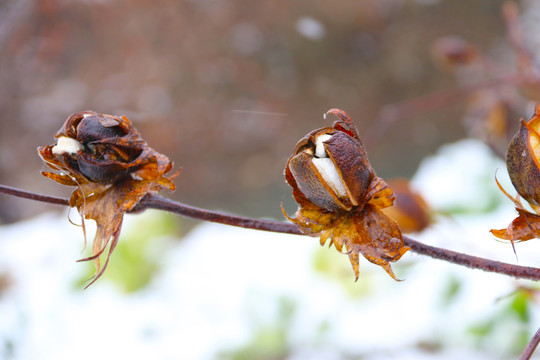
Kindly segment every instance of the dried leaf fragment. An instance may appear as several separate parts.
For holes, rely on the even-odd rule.
[[[392,205],[395,197],[387,183],[376,175],[370,164],[356,128],[347,114],[340,109],[332,109],[326,113],[340,117],[331,127],[326,127],[312,131],[298,142],[293,154],[288,161],[285,171],[286,180],[293,189],[293,196],[299,206],[294,218],[284,215],[308,235],[320,236],[321,246],[328,241],[339,251],[348,255],[357,280],[359,275],[359,253],[369,261],[380,266],[393,278],[397,280],[389,263],[399,260],[409,248],[404,245],[400,229],[396,222],[383,213],[382,209]]]
[[[133,209],[146,194],[160,191],[164,188],[174,191],[175,187],[172,181],[179,173],[165,176],[172,168],[173,164],[167,157],[150,148],[127,118],[86,111],[71,115],[54,137],[58,140],[55,144],[39,147],[38,152],[40,156],[55,172],[42,172],[43,175],[61,184],[77,187],[70,196],[70,207],[76,207],[82,218],[84,232],[84,219],[94,219],[98,225],[93,244],[93,256],[78,261],[95,260],[96,274],[88,286],[97,280],[105,271],[111,254],[117,244],[121,229],[124,213]],[[109,248],[104,266],[99,259]]]

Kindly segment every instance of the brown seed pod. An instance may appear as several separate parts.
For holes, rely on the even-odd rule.
[[[83,220],[83,232],[85,219],[94,219],[98,225],[93,244],[93,255],[81,260],[95,260],[96,275],[90,284],[102,275],[119,238],[124,213],[132,210],[145,195],[157,192],[165,188],[172,191],[175,187],[172,181],[178,174],[164,175],[172,169],[172,162],[165,156],[150,148],[127,118],[86,111],[71,115],[56,135],[56,144],[39,147],[38,152],[41,157],[55,172],[43,172],[43,175],[65,185],[78,187],[73,191],[69,202],[71,206],[77,208]],[[100,257],[109,247],[105,264],[101,266]]]
[[[359,274],[359,253],[371,262],[383,267],[392,278],[396,279],[389,262],[397,261],[409,248],[404,246],[400,229],[395,221],[384,214],[381,210],[392,205],[394,198],[392,191],[384,181],[376,176],[370,164],[356,128],[347,114],[343,110],[333,109],[326,114],[334,114],[340,118],[330,127],[321,128],[311,132],[299,141],[285,169],[286,180],[293,187],[293,196],[300,206],[293,219],[284,212],[287,218],[293,222],[308,235],[320,236],[321,246],[329,239],[338,251],[347,253],[357,279]]]
[[[148,162],[149,159],[143,159],[141,155],[147,146],[137,131],[125,117],[119,117],[87,111],[71,115],[56,135],[58,143],[50,148],[43,147],[42,151],[51,151],[50,155],[62,159],[65,164],[70,167],[72,171],[81,175],[91,181],[107,184],[113,183],[128,176],[141,167],[143,163]]]
[[[517,133],[511,141],[508,147],[506,161],[508,171],[511,181],[518,193],[534,207],[540,207],[540,107],[537,105],[535,115],[527,122],[522,119],[520,123],[520,127]]]
[[[513,184],[519,195],[515,198],[509,195],[497,181],[499,188],[514,204],[518,213],[518,217],[514,219],[506,229],[492,229],[491,233],[495,236],[501,239],[508,240],[512,243],[529,240],[540,237],[540,166],[539,162],[540,154],[540,106],[537,105],[533,117],[527,122],[521,119],[520,128],[512,140],[508,148],[506,162],[509,175]],[[533,214],[521,204],[520,196],[526,200],[534,210]]]
[[[374,175],[366,155],[362,144],[359,139],[344,132],[331,128],[323,128],[310,133],[297,144],[294,155],[288,161],[286,170],[287,178],[294,180],[300,192],[316,205],[327,210],[336,211],[342,210],[349,211],[353,206],[357,206],[361,203],[364,196]]]
[[[383,209],[384,213],[393,219],[396,220],[399,225],[402,232],[407,233],[418,232],[423,230],[429,226],[431,222],[431,210],[426,202],[421,195],[412,189],[408,180],[399,178],[388,180],[388,183],[391,187],[396,197],[394,205]]]

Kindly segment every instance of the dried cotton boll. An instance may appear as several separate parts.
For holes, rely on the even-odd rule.
[[[508,172],[513,185],[519,194],[516,198],[511,197],[502,187],[497,181],[500,189],[514,204],[518,213],[518,217],[514,219],[506,229],[492,229],[491,233],[495,236],[501,239],[508,240],[512,243],[533,239],[538,237],[540,233],[540,161],[539,157],[540,139],[540,106],[537,104],[535,114],[528,122],[521,120],[520,124],[520,128],[508,146],[506,162]],[[523,206],[521,202],[521,198],[525,199],[531,206],[534,212],[530,211]]]
[[[527,122],[521,119],[520,128],[508,146],[506,161],[508,172],[512,182],[519,194],[533,206],[540,208],[540,107],[537,107],[535,115]]]
[[[392,188],[396,197],[396,199],[393,206],[383,209],[385,214],[396,220],[403,232],[408,233],[422,231],[431,224],[431,210],[426,202],[421,195],[412,189],[408,180],[404,179],[391,179],[387,181]]]
[[[315,130],[308,134],[297,143],[293,154],[288,160],[285,171],[286,180],[293,189],[293,197],[300,206],[293,219],[283,212],[287,218],[298,226],[301,231],[313,236],[320,236],[321,246],[329,240],[339,252],[343,252],[348,255],[357,279],[359,275],[359,253],[369,261],[380,266],[393,278],[397,280],[390,266],[390,262],[397,261],[409,248],[404,245],[399,227],[396,222],[383,213],[382,209],[392,205],[394,197],[391,189],[383,180],[377,177],[371,166],[352,120],[342,110],[332,109],[328,113],[338,116],[340,120],[336,121],[333,126]]]
[[[178,174],[164,175],[172,169],[172,162],[165,156],[150,148],[127,118],[86,111],[71,115],[56,135],[56,144],[38,147],[38,154],[55,172],[42,172],[43,175],[61,184],[76,187],[69,201],[70,207],[76,207],[82,218],[96,220],[97,229],[93,244],[93,255],[82,260],[86,261],[91,260],[95,261],[96,273],[90,284],[102,275],[119,238],[124,214],[134,208],[144,196],[165,189],[174,190],[175,186],[172,181]],[[101,266],[100,257],[108,249],[105,264]]]

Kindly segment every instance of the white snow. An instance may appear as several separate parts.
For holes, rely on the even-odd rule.
[[[393,268],[397,276],[405,281],[395,282],[380,268],[360,259],[360,279],[356,283],[346,255],[338,254],[334,248],[321,248],[316,238],[254,231],[207,223],[197,227],[182,240],[169,239],[167,250],[162,252],[162,269],[148,286],[134,293],[123,294],[105,275],[87,290],[73,283],[83,272],[83,265],[74,261],[81,256],[83,238],[81,229],[68,223],[66,214],[51,213],[20,223],[0,227],[0,276],[7,276],[11,285],[0,294],[0,359],[93,359],[97,358],[160,359],[216,359],[225,351],[232,351],[252,342],[260,328],[277,323],[281,303],[286,300],[295,306],[286,332],[290,359],[339,359],[349,354],[368,359],[508,359],[508,339],[519,323],[502,325],[483,348],[471,341],[470,328],[488,319],[509,301],[504,299],[520,284],[531,284],[503,276],[465,268],[408,252]],[[490,213],[439,218],[433,228],[411,237],[426,243],[512,263],[517,262],[509,244],[495,241],[487,231],[492,227],[504,227],[514,218],[512,205],[509,201]],[[464,207],[476,202],[474,180],[450,180],[461,169],[474,168],[493,161],[478,144],[459,143],[442,149],[440,154],[428,161],[442,181],[435,191],[423,188],[422,172],[434,171],[424,167],[414,182],[425,195],[442,197],[431,202],[443,207],[461,200]],[[516,245],[520,264],[538,266],[539,245],[534,240]],[[461,284],[461,289],[449,304],[443,305],[443,292],[452,278]],[[126,216],[124,232],[135,226],[145,214]],[[467,192],[469,196],[447,196],[456,186]],[[441,350],[429,352],[417,344],[438,344]],[[540,325],[538,309],[532,308],[532,325]],[[326,265],[320,270],[314,270],[321,258]],[[438,164],[442,162],[453,165],[447,168]]]

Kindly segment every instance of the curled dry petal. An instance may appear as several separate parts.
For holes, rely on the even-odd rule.
[[[500,239],[509,240],[513,242],[524,241],[539,237],[540,235],[540,216],[529,212],[524,209],[516,208],[519,216],[511,222],[511,224],[506,229],[494,230],[496,229],[490,230],[492,234]]]
[[[286,180],[293,187],[293,196],[300,206],[293,219],[284,212],[285,216],[307,234],[320,236],[321,246],[328,241],[335,246],[338,251],[347,253],[357,279],[359,272],[359,253],[371,262],[383,267],[392,278],[396,279],[389,262],[397,261],[409,248],[404,246],[400,229],[395,221],[386,216],[381,210],[392,205],[394,198],[391,188],[383,180],[376,176],[370,164],[357,130],[348,115],[343,110],[333,109],[328,112],[340,117],[332,126],[314,130],[299,141],[292,156],[288,161],[285,171]]]
[[[124,213],[131,210],[146,194],[159,191],[164,188],[174,191],[175,187],[172,181],[179,173],[165,176],[172,168],[172,162],[165,156],[150,148],[127,118],[86,111],[71,115],[56,135],[57,143],[37,148],[39,155],[55,172],[42,172],[43,175],[64,185],[77,186],[70,198],[70,206],[77,208],[83,220],[84,231],[84,219],[94,219],[98,225],[93,244],[93,255],[80,261],[94,260],[97,272],[89,285],[102,275],[119,238]],[[109,248],[105,264],[101,267],[100,256]]]

